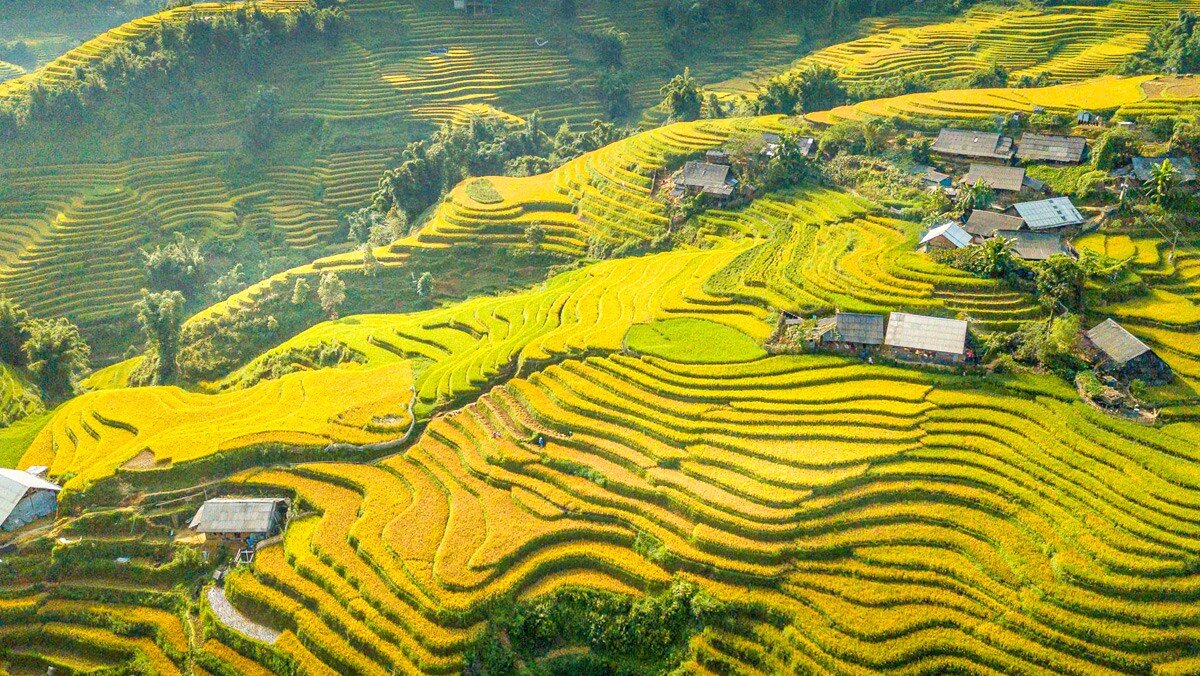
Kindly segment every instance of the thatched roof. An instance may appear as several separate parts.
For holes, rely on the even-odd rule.
[[[1081,161],[1086,147],[1086,138],[1080,136],[1050,135],[1026,133],[1018,140],[1017,157],[1023,160],[1036,161],[1046,161],[1070,163],[1076,163]]]
[[[1019,192],[1023,187],[1025,176],[1024,168],[985,164],[972,163],[968,172],[960,180],[960,184],[973,185],[981,181],[994,189],[1013,192]]]
[[[855,343],[867,345],[882,345],[885,335],[886,318],[882,315],[855,313],[843,313],[839,312],[833,317],[824,318],[819,321],[817,331],[824,342],[840,342]]]
[[[1000,236],[1013,241],[1013,250],[1016,255],[1025,260],[1034,261],[1040,261],[1045,260],[1057,254],[1069,254],[1069,250],[1065,246],[1057,233],[1044,232],[1017,231],[1000,233]]]
[[[949,155],[1006,160],[1010,160],[1013,156],[1013,142],[1011,138],[1001,136],[997,133],[957,129],[943,128],[931,148],[934,152]]]
[[[968,219],[964,228],[970,234],[985,237],[990,237],[998,232],[1010,233],[1019,230],[1025,226],[1023,219],[1018,216],[1012,216],[993,211],[981,209],[974,209]]]

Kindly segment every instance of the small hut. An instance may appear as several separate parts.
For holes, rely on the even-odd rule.
[[[960,363],[966,358],[968,326],[967,321],[894,312],[889,316],[884,344],[888,352],[893,356],[906,359],[934,363]]]
[[[190,528],[200,533],[229,540],[247,541],[252,545],[277,533],[281,528],[287,513],[289,502],[286,498],[218,498],[207,500],[199,509],[189,524]]]
[[[879,347],[884,342],[886,319],[883,315],[839,312],[832,317],[821,318],[809,336],[811,346],[815,348],[831,349],[855,352]]]
[[[1018,142],[1017,159],[1031,162],[1040,161],[1064,164],[1075,164],[1081,162],[1087,146],[1087,138],[1080,136],[1058,135],[1050,135],[1031,133],[1027,133],[1022,135]]]
[[[927,253],[935,249],[951,250],[963,248],[972,243],[972,237],[956,221],[949,221],[928,231],[920,241],[918,247],[920,251]]]
[[[960,185],[973,185],[982,182],[999,191],[1020,192],[1025,184],[1025,170],[1020,167],[1015,167],[986,164],[972,163],[968,171],[959,181]]]
[[[57,508],[57,495],[61,491],[61,487],[30,472],[14,469],[0,469],[0,528],[4,531],[14,531],[40,518],[53,515]]]
[[[1153,350],[1115,321],[1110,318],[1084,333],[1086,343],[1093,353],[1095,363],[1100,370],[1114,374],[1128,380],[1138,379],[1150,384],[1162,384],[1171,381],[1174,375],[1171,369]]]

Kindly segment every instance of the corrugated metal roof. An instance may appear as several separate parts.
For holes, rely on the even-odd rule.
[[[1056,197],[1049,199],[1015,204],[1014,208],[1020,215],[1031,229],[1036,230],[1055,228],[1079,224],[1084,221],[1084,217],[1067,197]]]
[[[885,326],[886,320],[883,315],[856,313],[837,313],[834,318],[833,336],[831,340],[854,343],[874,345],[882,345],[885,335]]]
[[[22,498],[32,489],[47,490],[57,493],[62,490],[60,486],[40,478],[23,470],[0,468],[0,523],[6,521]]]
[[[1079,136],[1057,135],[1050,135],[1027,133],[1022,135],[1018,142],[1017,157],[1024,160],[1041,160],[1059,162],[1080,162],[1086,147],[1086,138]]]
[[[1087,338],[1117,366],[1122,366],[1131,360],[1150,351],[1149,347],[1110,318],[1085,333]]]
[[[993,189],[1014,192],[1019,192],[1022,188],[1025,176],[1025,169],[1018,167],[1012,167],[996,165],[972,163],[969,170],[960,180],[960,184],[974,185],[981,180]]]
[[[1163,157],[1138,157],[1132,159],[1132,171],[1141,182],[1149,181],[1152,176],[1152,172],[1162,164],[1164,160],[1169,160],[1173,166],[1179,173],[1182,180],[1186,182],[1195,180],[1196,173],[1190,158],[1186,157]]]
[[[273,516],[279,503],[287,503],[285,498],[219,498],[206,501],[197,512],[188,526],[202,533],[265,533],[271,529]]]
[[[889,316],[886,334],[885,345],[892,347],[960,355],[965,353],[968,322],[960,320],[894,312]]]
[[[1045,260],[1056,254],[1064,254],[1068,253],[1058,233],[1042,232],[1018,231],[1001,233],[1000,236],[1013,240],[1013,250],[1016,255],[1025,260],[1036,261]]]
[[[999,231],[1008,232],[1020,230],[1024,225],[1024,220],[1018,216],[1012,216],[989,210],[977,209],[971,213],[964,228],[967,232],[984,237],[989,237]]]
[[[936,239],[943,236],[959,249],[970,244],[972,239],[970,234],[965,231],[957,222],[949,221],[930,230],[921,240],[919,244],[923,245]]]
[[[688,161],[679,179],[678,184],[690,187],[724,187],[727,180],[730,166],[696,161]]]
[[[967,157],[979,157],[997,159],[1011,159],[1013,154],[1012,147],[1013,143],[1011,138],[1001,136],[997,133],[957,129],[943,128],[931,148],[934,152]]]

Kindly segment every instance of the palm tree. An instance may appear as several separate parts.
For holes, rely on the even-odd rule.
[[[976,246],[972,252],[973,266],[978,273],[994,278],[1000,278],[1006,276],[1014,267],[1014,257],[1013,240],[1000,236],[995,236]]]

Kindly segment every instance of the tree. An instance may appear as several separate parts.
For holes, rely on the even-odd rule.
[[[612,26],[600,30],[590,31],[587,34],[598,62],[602,66],[610,68],[620,68],[623,64],[623,57],[627,42],[627,34]]]
[[[702,111],[702,92],[696,80],[691,76],[690,68],[685,68],[683,73],[675,76],[672,80],[660,88],[660,92],[664,97],[663,106],[672,118],[676,120],[691,121],[699,118]]]
[[[794,85],[794,79],[780,76],[768,80],[758,99],[758,112],[765,114],[780,114],[791,115],[799,111],[800,104],[800,95],[798,90]]]
[[[540,224],[533,224],[526,229],[526,241],[534,251],[539,251],[546,237],[546,231],[544,226]]]
[[[801,146],[801,134],[794,132],[782,134],[777,153],[768,163],[764,175],[764,181],[769,188],[777,188],[798,184],[807,178],[809,173],[807,160]]]
[[[319,304],[331,320],[338,318],[338,309],[346,299],[346,285],[335,272],[325,272],[321,276],[317,292]]]
[[[206,262],[198,244],[180,232],[176,232],[174,241],[165,245],[160,245],[151,250],[140,250],[148,276],[149,288],[153,290],[174,290],[190,293],[200,287],[206,271]]]
[[[153,384],[166,384],[173,381],[177,372],[177,361],[181,328],[185,318],[184,311],[185,300],[183,295],[177,291],[151,292],[143,288],[140,300],[135,303],[133,307],[146,340],[146,350],[153,350],[156,356],[156,363]]]
[[[1148,198],[1154,203],[1160,206],[1167,206],[1174,202],[1178,195],[1179,186],[1181,181],[1179,172],[1169,159],[1164,158],[1160,164],[1152,169],[1150,179],[1146,182],[1145,189]]]
[[[993,203],[995,195],[991,186],[983,180],[978,180],[973,184],[960,185],[956,200],[956,205],[959,210],[964,212],[976,209],[986,209]]]
[[[1056,254],[1040,264],[1035,271],[1035,284],[1038,300],[1053,313],[1061,304],[1069,310],[1083,309],[1083,295],[1085,276],[1079,263],[1070,256],[1063,254]]]
[[[797,90],[801,109],[805,112],[810,112],[830,109],[846,103],[848,99],[846,90],[839,77],[837,71],[828,66],[818,64],[810,66],[801,71],[797,79]]]
[[[434,280],[433,276],[430,272],[426,271],[417,279],[415,287],[416,294],[421,298],[427,301],[431,298],[434,290]]]
[[[1127,162],[1136,151],[1137,137],[1126,129],[1114,128],[1101,135],[1092,149],[1092,162],[1097,169],[1110,170]]]
[[[364,276],[371,277],[377,276],[382,268],[382,266],[374,254],[373,250],[369,244],[364,244],[361,248],[363,257],[362,270]]]
[[[29,337],[23,345],[23,351],[30,372],[41,388],[47,400],[56,401],[73,394],[76,378],[88,368],[90,349],[81,336],[77,327],[65,318],[60,317],[52,320],[34,318],[27,323]]]
[[[1015,258],[1012,240],[999,236],[995,236],[978,245],[973,246],[970,253],[971,267],[977,273],[990,278],[1004,278],[1015,269]]]
[[[260,151],[265,150],[271,146],[278,131],[281,123],[281,110],[282,106],[279,90],[273,87],[259,87],[247,115],[247,129],[245,143],[246,149],[250,151]]]
[[[24,366],[26,362],[22,347],[29,337],[28,323],[29,319],[28,312],[15,302],[5,296],[0,296],[0,361],[16,367]]]
[[[212,288],[214,296],[219,300],[227,298],[243,288],[246,282],[242,270],[242,263],[237,263],[232,267],[223,275],[213,282]]]
[[[597,97],[610,119],[614,119],[626,116],[632,109],[630,98],[630,80],[624,71],[616,68],[608,68],[598,79],[596,85]]]
[[[306,303],[311,291],[311,286],[306,277],[298,277],[294,285],[291,299],[291,303],[298,306]]]

